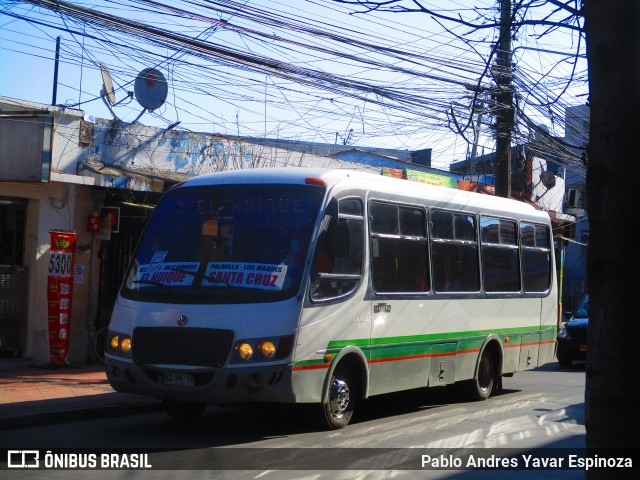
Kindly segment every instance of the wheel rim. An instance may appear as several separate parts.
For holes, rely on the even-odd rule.
[[[341,418],[346,413],[350,403],[350,390],[348,384],[343,379],[335,378],[333,382],[330,394],[330,405],[331,411],[335,418]]]
[[[480,390],[486,392],[492,388],[493,381],[493,377],[492,366],[491,361],[484,355],[479,365],[478,374],[478,382]]]

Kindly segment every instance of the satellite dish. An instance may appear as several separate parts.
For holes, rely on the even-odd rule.
[[[105,95],[113,106],[116,102],[116,97],[113,88],[113,84],[109,73],[105,64],[101,62],[101,70],[103,81],[103,89],[101,95],[104,99]]]
[[[168,93],[168,84],[163,74],[155,68],[147,68],[139,73],[134,84],[134,90],[137,101],[148,111],[152,111],[164,104]]]
[[[542,184],[548,189],[555,187],[556,183],[556,177],[554,173],[548,170],[546,170],[540,176]]]

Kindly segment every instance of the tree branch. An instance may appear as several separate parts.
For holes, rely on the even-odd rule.
[[[500,26],[500,22],[495,22],[480,24],[469,22],[459,17],[455,17],[438,13],[431,9],[425,7],[417,0],[411,0],[417,7],[411,8],[397,4],[404,2],[401,0],[385,0],[381,1],[363,0],[332,0],[335,2],[350,5],[357,5],[365,8],[365,12],[354,12],[357,13],[365,13],[373,11],[383,11],[395,13],[424,13],[443,20],[452,22],[475,29],[493,29]],[[540,20],[521,20],[512,24],[514,28],[527,25],[546,25],[552,27],[560,27],[582,32],[582,27],[569,24],[562,22],[554,22],[542,19]],[[552,0],[548,2],[570,13],[574,16],[582,16],[581,11],[570,7],[560,2]]]

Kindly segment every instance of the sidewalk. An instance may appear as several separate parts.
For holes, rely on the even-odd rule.
[[[56,368],[50,367],[36,367],[22,360],[10,361],[0,360],[0,430],[67,421],[128,414],[160,410],[160,402],[142,396],[115,392],[108,383],[103,363],[96,363]]]

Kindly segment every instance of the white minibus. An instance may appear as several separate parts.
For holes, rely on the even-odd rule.
[[[550,216],[523,202],[356,171],[295,168],[235,170],[193,177],[166,192],[147,223],[117,298],[109,326],[106,356],[108,380],[116,391],[140,394],[162,400],[168,414],[177,419],[196,419],[207,405],[270,402],[317,404],[317,418],[329,429],[346,427],[358,402],[375,395],[423,387],[448,386],[472,399],[484,400],[501,387],[503,377],[553,361],[557,326],[557,290]]]

